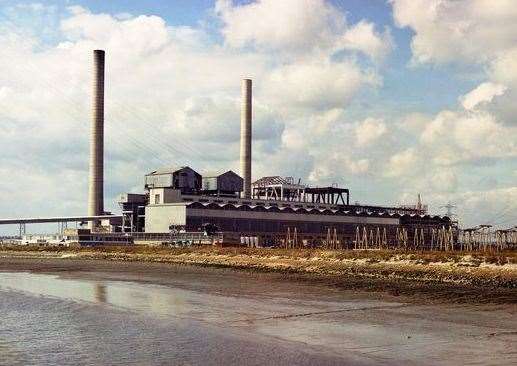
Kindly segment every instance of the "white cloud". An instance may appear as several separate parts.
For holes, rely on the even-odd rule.
[[[359,175],[367,173],[369,171],[370,163],[368,159],[361,159],[357,160],[346,160],[345,163],[347,172],[348,170],[351,174],[355,175]]]
[[[453,192],[457,190],[458,184],[458,178],[456,173],[452,169],[448,168],[440,168],[434,170],[433,173],[430,177],[430,179],[434,189],[440,192]]]
[[[352,62],[334,62],[325,60],[312,62],[300,62],[280,67],[272,71],[266,82],[266,92],[272,102],[281,108],[295,108],[325,110],[345,106],[360,88],[367,86],[376,86],[380,82],[374,73],[363,71],[359,66]]]
[[[227,43],[235,47],[250,45],[269,50],[292,52],[304,52],[316,49],[324,49],[332,46],[336,31],[344,26],[345,19],[342,13],[324,0],[260,0],[243,5],[233,5],[232,0],[218,0],[216,4],[216,12],[221,18],[224,24],[222,31]]]
[[[454,111],[441,111],[433,117],[419,118],[418,126],[424,124],[424,128],[411,129],[408,131],[421,136],[413,143],[408,143],[406,148],[392,155],[385,168],[385,175],[394,179],[403,187],[404,197],[421,191],[435,210],[449,201],[457,202],[460,217],[466,225],[478,224],[486,221],[500,205],[488,205],[472,208],[471,200],[476,196],[486,204],[486,196],[491,196],[500,201],[503,192],[515,190],[514,188],[504,187],[497,189],[498,193],[492,192],[499,179],[503,181],[508,180],[503,163],[517,160],[517,128],[503,124],[490,112],[481,108],[469,111],[460,108]],[[481,187],[475,177],[483,172],[494,178],[489,184]],[[405,129],[405,123],[399,127]]]
[[[503,95],[507,89],[507,87],[503,85],[499,84],[495,84],[490,82],[484,82],[474,89],[465,95],[460,98],[461,101],[464,108],[468,110],[471,110],[483,103],[492,101],[494,97]]]
[[[470,190],[457,194],[455,198],[457,202],[461,202],[459,209],[460,217],[466,218],[465,226],[473,226],[481,224],[489,224],[499,228],[509,228],[514,227],[517,221],[517,186],[491,189],[482,191]]]
[[[507,127],[497,122],[492,115],[484,111],[473,112],[469,113],[465,112],[443,111],[436,116],[426,127],[421,136],[421,141],[431,155],[433,160],[438,163],[447,165],[467,161],[473,161],[484,158],[517,157],[517,129],[513,127]]]
[[[102,44],[104,48],[121,50],[120,44],[132,44],[125,51],[126,56],[144,55],[158,51],[170,41],[171,36],[164,20],[157,16],[141,16],[125,19],[118,19],[113,16],[106,14],[92,14],[88,10],[77,7],[72,10],[74,10],[74,16],[63,20],[61,24],[61,29],[68,40],[73,41],[88,41]]]
[[[500,0],[496,1],[484,0],[391,0],[395,22],[399,27],[410,27],[415,33],[411,42],[414,60],[421,63],[432,62],[449,62],[466,61],[476,63],[487,62],[515,47],[515,34],[517,34],[517,9],[513,0]]]
[[[75,194],[73,204],[61,203],[61,194],[46,188],[46,199],[36,201],[39,214],[71,210],[70,214],[80,213],[84,208],[90,114],[91,54],[93,49],[106,49],[106,179],[107,183],[106,206],[116,210],[115,197],[121,192],[139,187],[143,174],[160,166],[188,163],[199,170],[225,168],[238,169],[238,141],[241,77],[254,78],[254,139],[255,174],[290,173],[307,177],[330,149],[339,150],[342,139],[334,138],[334,134],[353,139],[353,122],[347,128],[343,112],[360,90],[377,87],[382,80],[376,72],[346,56],[334,58],[335,42],[346,29],[344,14],[328,3],[308,1],[308,7],[316,12],[302,10],[304,22],[288,25],[285,33],[270,44],[276,48],[299,37],[289,52],[310,49],[308,57],[279,57],[280,51],[264,50],[268,33],[251,34],[255,47],[235,49],[239,42],[228,33],[225,46],[207,35],[202,27],[174,27],[158,16],[95,14],[77,5],[57,15],[59,20],[53,31],[58,37],[49,43],[7,23],[0,23],[0,45],[2,49],[0,81],[0,143],[4,148],[0,157],[2,169],[15,170],[21,165],[28,166],[23,174],[12,176],[14,180],[41,182],[41,187],[54,186]],[[341,169],[352,174],[365,174],[373,163],[365,156],[351,155],[346,160],[338,157],[334,159]],[[259,6],[268,5],[271,19],[277,17],[276,8],[280,2],[260,2]],[[0,206],[0,215],[6,216],[12,204],[7,201]],[[240,5],[222,10],[220,1],[218,12],[242,10]],[[260,28],[260,18],[252,17],[247,21]],[[343,178],[338,174],[324,176],[325,181]],[[84,179],[68,179],[67,170]],[[5,190],[12,182],[3,181],[0,188]],[[229,23],[222,30],[230,32],[233,26]],[[322,13],[331,18],[320,19]],[[309,23],[308,29],[299,27]]]
[[[370,161],[367,159],[357,159],[344,155],[328,157],[326,162],[319,159],[317,164],[312,169],[308,177],[309,182],[316,184],[320,184],[323,182],[326,186],[335,183],[339,180],[337,179],[342,179],[342,175],[345,174],[349,176],[362,176],[367,174],[370,169]]]
[[[176,134],[187,139],[193,138],[193,131],[195,131],[195,139],[200,142],[227,143],[237,143],[240,138],[240,132],[238,128],[229,128],[230,126],[237,127],[237,123],[240,119],[240,99],[227,97],[190,97],[186,99],[183,108],[174,110],[170,119],[171,122],[164,127],[164,131],[168,134]],[[277,146],[281,137],[284,126],[280,121],[276,120],[275,115],[264,106],[259,103],[254,103],[253,138],[254,142],[258,143],[262,140],[268,141],[273,149]]]
[[[380,119],[371,118],[367,118],[356,126],[355,130],[356,138],[356,142],[358,146],[365,146],[370,144],[374,142],[384,135],[387,131],[386,124]]]
[[[363,20],[356,24],[345,32],[340,42],[341,46],[345,49],[360,51],[371,58],[376,61],[380,61],[386,57],[393,49],[393,40],[389,29],[387,29],[382,33],[376,32],[374,23],[370,23]]]
[[[393,48],[393,41],[388,27],[381,33],[375,30],[375,24],[362,20],[354,25],[347,24],[345,13],[326,0],[258,0],[245,4],[234,5],[232,0],[218,0],[216,4],[216,13],[223,23],[222,33],[227,44],[233,47],[253,47],[258,50],[265,51],[274,51],[277,56],[303,58],[310,58],[316,55],[320,56],[345,50],[349,50],[362,52],[376,62],[382,60]]]
[[[206,34],[202,25],[177,27],[156,16],[94,14],[85,8],[73,7],[66,13],[56,15],[59,25],[52,28],[58,42],[47,43],[36,33],[0,23],[0,69],[0,144],[4,147],[0,159],[0,173],[15,172],[9,181],[0,182],[0,189],[11,194],[13,183],[36,196],[32,181],[46,191],[45,198],[13,196],[13,202],[24,200],[35,204],[14,205],[9,198],[0,207],[0,216],[11,216],[12,207],[19,207],[15,215],[63,213],[75,214],[84,209],[87,169],[91,49],[104,48],[107,52],[106,106],[107,204],[115,208],[114,197],[124,190],[140,190],[142,174],[161,165],[188,164],[199,170],[225,168],[238,169],[238,147],[240,78],[254,78],[254,176],[277,174],[300,176],[315,184],[350,183],[374,204],[379,197],[389,205],[390,199],[410,186],[412,198],[420,191],[438,203],[471,189],[463,179],[478,161],[515,158],[517,134],[510,119],[499,113],[502,103],[513,103],[517,78],[513,49],[501,34],[511,27],[505,23],[501,29],[488,28],[487,36],[503,38],[482,48],[478,30],[466,35],[455,21],[464,17],[471,28],[486,23],[489,16],[503,21],[505,14],[494,7],[479,15],[469,9],[464,15],[445,14],[443,6],[457,8],[448,1],[407,2],[397,9],[400,22],[415,30],[413,45],[415,62],[481,62],[487,71],[488,80],[459,100],[466,105],[428,115],[416,112],[399,118],[391,111],[381,115],[357,110],[357,106],[376,102],[374,90],[382,84],[383,58],[394,48],[389,30],[366,21],[348,25],[344,11],[326,1],[281,1],[266,0],[236,4],[219,0],[215,13],[225,42]],[[453,29],[458,29],[464,40],[479,43],[462,46]],[[375,63],[355,56],[360,51]],[[62,191],[71,192],[63,203]],[[485,23],[471,20],[480,15]]]
[[[431,63],[439,65],[448,63],[472,67],[485,74],[487,80],[463,99],[465,108],[470,109],[482,107],[498,118],[502,124],[515,124],[515,114],[517,110],[514,101],[517,96],[517,43],[515,36],[517,32],[517,8],[513,0],[391,0],[394,20],[399,27],[408,27],[414,32],[411,42],[413,65]]]
[[[517,44],[513,48],[500,53],[494,58],[490,66],[489,73],[492,79],[496,81],[500,82],[512,87],[513,89],[517,89]]]
[[[389,160],[386,172],[387,177],[399,177],[405,175],[412,175],[412,170],[415,169],[419,159],[418,158],[416,150],[413,148],[408,148],[404,150],[393,155]]]
[[[427,115],[418,112],[414,112],[409,114],[405,116],[397,123],[397,127],[402,131],[412,136],[419,136],[431,119],[431,117]]]

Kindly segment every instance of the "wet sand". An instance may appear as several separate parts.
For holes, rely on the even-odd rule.
[[[150,343],[161,345],[169,331],[180,323],[188,329],[200,329],[192,337],[188,346],[179,347],[166,342],[146,359],[132,360],[137,364],[277,364],[452,365],[478,364],[511,365],[517,363],[517,306],[512,301],[502,304],[451,303],[431,296],[396,296],[377,291],[361,291],[323,279],[309,278],[295,274],[255,272],[154,263],[74,260],[3,258],[0,262],[0,295],[5,291],[25,296],[38,296],[25,301],[37,303],[41,298],[60,299],[82,304],[78,313],[88,312],[89,306],[99,306],[129,326],[143,315],[147,322],[157,322],[154,329],[136,329],[148,335]],[[178,362],[152,357],[171,349],[175,350]],[[116,324],[106,323],[108,328]],[[0,332],[0,356],[2,348]]]

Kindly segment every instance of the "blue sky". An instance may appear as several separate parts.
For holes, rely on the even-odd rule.
[[[384,0],[128,1],[4,1],[0,1],[0,65],[5,73],[0,79],[0,144],[7,147],[0,159],[0,173],[11,172],[11,180],[0,185],[7,194],[0,206],[0,217],[75,214],[85,211],[89,112],[89,68],[91,49],[102,48],[107,50],[107,206],[116,211],[116,196],[123,191],[141,191],[143,174],[163,165],[188,164],[199,170],[238,169],[239,80],[250,75],[254,80],[255,108],[254,175],[290,175],[317,186],[337,183],[351,187],[353,201],[377,204],[412,204],[420,192],[432,211],[440,214],[448,201],[456,202],[462,223],[469,225],[492,221],[494,212],[504,211],[504,225],[517,215],[516,199],[517,155],[514,99],[517,82],[516,11],[509,0],[487,2],[480,0]]]

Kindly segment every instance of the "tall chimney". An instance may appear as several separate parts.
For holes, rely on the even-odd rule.
[[[252,149],[252,79],[242,79],[242,94],[241,117],[241,136],[240,157],[241,173],[244,180],[244,198],[249,199],[251,198],[251,188],[252,170],[251,166],[252,152],[251,147]]]
[[[105,52],[102,50],[94,50],[93,55],[94,68],[93,83],[92,117],[90,143],[89,186],[88,215],[93,216],[103,215],[104,211],[103,203],[104,193],[104,173],[104,99],[104,83],[105,61]],[[93,221],[89,223],[90,229],[94,230],[100,223]]]

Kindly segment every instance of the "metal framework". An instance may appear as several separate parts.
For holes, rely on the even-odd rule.
[[[304,193],[305,197],[305,201],[307,201],[307,197],[311,197],[309,202],[318,203],[336,204],[337,205],[341,204],[349,206],[349,190],[344,188],[330,187],[309,187],[311,188],[306,188]],[[343,195],[346,195],[346,201],[345,199]]]
[[[253,194],[252,198],[257,199],[298,202],[317,203],[322,203],[336,205],[349,205],[349,190],[344,188],[333,187],[311,187],[301,184],[300,179],[296,184],[292,177],[268,176],[255,181],[252,185]]]
[[[267,176],[269,177],[264,177],[252,183],[252,198],[257,199],[304,202],[305,193],[306,186],[299,183],[295,183],[293,178],[291,177],[284,178],[279,176]]]

